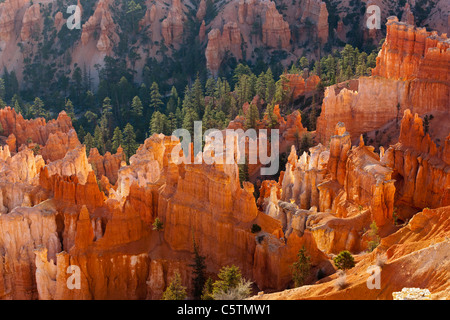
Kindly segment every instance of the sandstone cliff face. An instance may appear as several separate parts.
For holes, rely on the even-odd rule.
[[[449,76],[450,64],[450,53],[448,41],[445,35],[439,37],[435,32],[431,32],[398,22],[397,18],[391,18],[387,24],[387,37],[377,59],[377,66],[372,71],[373,76],[359,78],[357,90],[339,89],[337,85],[327,88],[323,102],[321,115],[317,121],[317,133],[321,142],[327,141],[332,134],[335,124],[339,121],[344,121],[353,137],[357,137],[363,133],[377,129],[392,119],[398,119],[407,108],[420,115],[432,112],[449,113],[450,85]],[[372,113],[365,112],[368,108]]]

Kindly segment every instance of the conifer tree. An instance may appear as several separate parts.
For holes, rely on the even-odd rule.
[[[112,152],[116,153],[118,148],[123,144],[123,136],[122,132],[119,127],[116,127],[114,130],[113,134],[112,143]]]
[[[131,110],[132,115],[136,118],[141,117],[143,114],[143,106],[141,100],[138,96],[135,96],[132,101]]]
[[[309,275],[310,269],[311,269],[310,258],[307,254],[306,248],[303,246],[299,251],[297,255],[297,261],[293,263],[291,267],[292,271],[292,279],[293,277],[295,287],[298,287],[304,285],[306,280]]]
[[[161,107],[163,106],[162,97],[159,91],[159,87],[157,83],[155,82],[153,82],[150,89],[150,108],[152,111],[156,111]]]
[[[197,298],[201,297],[204,285],[205,285],[206,279],[205,271],[206,271],[205,257],[201,255],[200,256],[199,247],[195,240],[194,236],[192,236],[193,247],[194,253],[194,259],[193,263],[189,265],[193,270],[193,282],[194,286],[193,291],[193,296]]]
[[[128,159],[133,155],[134,155],[138,147],[138,145],[136,141],[136,134],[135,134],[133,126],[129,123],[128,122],[123,131],[123,146],[124,153],[127,159]]]
[[[85,135],[83,142],[86,147],[86,150],[87,156],[89,155],[90,151],[91,148],[95,147],[95,142],[93,136],[89,132]]]
[[[186,292],[186,287],[182,286],[182,283],[180,274],[178,273],[179,272],[175,273],[174,278],[166,289],[163,294],[163,300],[185,300],[187,295]]]

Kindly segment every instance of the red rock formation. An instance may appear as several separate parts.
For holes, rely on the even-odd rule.
[[[170,10],[167,17],[162,21],[161,26],[161,32],[164,39],[166,45],[176,44],[180,41],[183,34],[183,24],[185,17],[182,6],[180,0],[173,0]]]
[[[208,44],[205,53],[207,61],[207,66],[210,71],[215,75],[218,71],[222,61],[226,52],[229,51],[236,57],[239,59],[242,58],[241,45],[241,34],[239,29],[237,23],[228,22],[224,27],[222,33],[221,33],[219,29],[212,29],[208,34]]]
[[[386,40],[380,53],[377,59],[377,66],[373,70],[372,74],[390,79],[399,79],[410,80],[416,78],[426,80],[444,81],[449,82],[449,74],[445,71],[449,68],[448,64],[450,60],[448,50],[450,46],[445,35],[439,37],[436,32],[427,32],[425,29],[419,28],[399,22],[396,17],[390,17],[387,23],[387,31]],[[431,72],[427,72],[430,64],[436,69]]]
[[[3,135],[10,136],[9,143],[13,153],[24,144],[35,143],[40,145],[42,154],[45,160],[50,160],[52,161],[63,158],[66,152],[80,144],[75,131],[72,126],[72,122],[69,116],[63,111],[59,114],[57,119],[46,122],[44,118],[39,118],[31,120],[25,120],[21,114],[16,114],[15,110],[9,107],[0,110],[0,122],[3,128]],[[16,141],[14,147],[14,136]]]
[[[361,77],[356,90],[340,89],[338,85],[327,88],[323,102],[321,114],[317,121],[317,134],[321,142],[327,141],[331,136],[336,122],[343,121],[347,124],[348,130],[353,137],[357,137],[363,133],[378,129],[389,121],[400,117],[401,113],[408,108],[421,115],[426,113],[435,112],[448,113],[450,96],[450,56],[449,45],[445,34],[440,37],[435,33],[401,23],[395,18],[391,18],[387,24],[387,38],[377,59],[377,66],[372,70],[373,77]],[[370,114],[365,110],[371,110]]]
[[[22,22],[21,37],[22,41],[27,41],[30,37],[32,33],[36,23],[38,23],[42,19],[40,11],[40,5],[41,4],[37,3],[29,7],[25,12]]]
[[[328,13],[328,11],[325,2],[321,2],[319,15],[317,27],[318,31],[318,36],[322,44],[323,44],[327,43],[329,34]]]
[[[95,31],[99,31],[100,35],[96,45],[97,49],[101,52],[108,52],[112,48],[112,44],[111,40],[117,38],[117,36],[114,32],[115,28],[114,22],[109,8],[110,4],[110,0],[100,0],[98,3],[93,15],[89,19],[82,27],[82,31],[81,40],[83,45],[87,44]]]
[[[59,131],[50,134],[48,139],[45,145],[40,152],[42,156],[45,160],[53,161],[64,158],[64,157],[68,151],[73,149],[80,145],[77,135],[74,129],[70,129],[68,133],[64,133]]]
[[[262,40],[265,45],[272,48],[276,48],[281,49],[286,48],[290,45],[291,35],[289,25],[290,24],[283,20],[283,16],[277,11],[276,6],[274,2],[270,1],[268,4],[268,8],[265,14],[265,21],[262,27],[262,33],[263,37]]]
[[[107,177],[109,182],[114,185],[116,183],[118,176],[118,172],[121,166],[124,164],[125,156],[123,153],[123,148],[119,147],[115,155],[113,155],[109,152],[105,153],[105,155],[101,156],[96,148],[91,148],[90,151],[88,160],[91,165],[96,173],[97,179],[101,179],[102,175],[103,176]]]
[[[1,4],[0,5],[0,40],[8,41],[13,35],[14,27],[18,11],[29,1],[25,0],[8,0]]]
[[[433,208],[450,205],[450,200],[449,194],[450,178],[448,167],[450,166],[449,158],[448,137],[443,146],[438,147],[431,139],[429,135],[424,133],[423,124],[422,120],[417,114],[413,115],[409,110],[406,110],[401,125],[401,131],[398,143],[387,150],[383,156],[383,160],[386,164],[394,169],[393,179],[396,179],[396,187],[398,190],[397,202],[401,204],[405,204],[415,208],[423,208],[428,207]],[[410,216],[406,216],[402,219],[408,219]]]
[[[300,299],[339,300],[343,299],[354,300],[364,299],[377,300],[391,300],[393,292],[400,291],[405,287],[427,287],[432,294],[432,299],[446,299],[448,295],[448,280],[450,267],[447,255],[450,248],[449,242],[445,240],[450,235],[450,226],[448,217],[450,212],[450,206],[436,209],[425,209],[420,213],[416,214],[409,224],[390,236],[383,238],[379,247],[373,252],[364,256],[354,267],[346,272],[346,287],[343,291],[336,285],[338,276],[333,275],[325,281],[321,281],[312,286],[304,286],[300,288],[274,293],[255,296],[253,299],[263,300],[284,299],[295,300]],[[367,287],[368,269],[377,265],[386,257],[380,271],[380,289],[372,290]]]
[[[415,19],[413,14],[411,10],[410,4],[407,2],[405,5],[401,20],[403,22],[404,22],[409,25],[415,25]]]
[[[199,6],[196,14],[196,18],[200,21],[201,21],[205,18],[206,12],[206,2],[205,0],[201,0],[199,4]]]
[[[287,74],[283,76],[285,76],[288,81],[286,88],[287,92],[288,90],[288,95],[292,96],[294,100],[299,98],[301,96],[310,94],[316,91],[316,88],[320,81],[320,78],[316,75],[312,75],[306,79],[300,74]]]
[[[202,42],[205,40],[206,34],[206,29],[205,22],[203,19],[201,26],[200,25],[199,36],[199,41]]]

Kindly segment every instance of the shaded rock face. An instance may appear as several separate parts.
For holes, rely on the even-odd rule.
[[[180,0],[173,0],[167,17],[162,21],[161,26],[161,32],[166,44],[169,45],[176,43],[177,45],[181,41],[183,33],[183,25],[185,18]]]
[[[241,45],[241,34],[239,29],[237,23],[229,22],[224,27],[222,32],[218,29],[211,30],[208,34],[208,44],[206,49],[205,54],[207,61],[207,65],[208,69],[212,71],[213,74],[216,74],[221,64],[226,52],[230,51],[233,55],[239,59],[242,58]]]
[[[383,156],[382,161],[394,169],[393,179],[396,179],[396,186],[398,190],[398,201],[407,204],[412,207],[422,209],[427,207],[434,208],[450,205],[450,180],[449,169],[450,161],[449,136],[441,146],[437,146],[431,139],[429,135],[424,133],[423,120],[416,114],[413,115],[409,110],[406,110],[401,125],[401,131],[398,143],[390,147]],[[406,220],[411,216],[401,217]]]
[[[274,2],[269,2],[268,8],[265,15],[265,21],[262,27],[263,43],[267,46],[273,48],[283,49],[288,47],[290,43],[291,34],[290,33],[289,23],[284,20],[282,15],[277,11],[276,6]]]
[[[432,112],[449,113],[450,87],[450,56],[449,43],[445,35],[438,36],[436,32],[431,32],[399,22],[397,18],[390,18],[387,24],[387,35],[386,40],[377,58],[377,64],[372,73],[372,77],[363,77],[359,79],[358,88],[354,90],[345,88],[338,91],[338,85],[327,88],[322,106],[322,112],[317,121],[317,133],[321,142],[327,141],[331,137],[336,123],[343,120],[347,125],[347,129],[353,137],[357,137],[363,133],[378,129],[391,120],[400,118],[405,109],[409,109],[413,112],[421,115]],[[372,112],[365,112],[366,108]]]
[[[116,27],[112,18],[109,6],[111,5],[110,0],[100,0],[97,5],[93,15],[92,15],[82,27],[81,41],[83,45],[86,45],[96,32],[99,33],[99,37],[96,44],[97,49],[101,52],[109,52],[112,48],[112,41],[118,38],[114,31]]]
[[[27,9],[24,15],[22,22],[21,37],[22,41],[27,41],[30,37],[32,33],[35,28],[35,24],[39,22],[42,19],[40,11],[40,5],[38,4],[34,4],[28,8]]]

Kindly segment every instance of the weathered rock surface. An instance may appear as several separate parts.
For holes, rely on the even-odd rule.
[[[17,114],[13,108],[7,107],[0,110],[0,122],[3,128],[3,135],[11,137],[9,144],[11,152],[15,152],[23,145],[27,145],[33,143],[40,145],[42,154],[45,160],[53,161],[64,157],[66,152],[72,149],[80,144],[76,132],[74,131],[70,117],[63,111],[59,114],[57,119],[54,119],[47,122],[44,118],[40,118],[29,120],[25,120],[21,114]],[[12,149],[14,139],[15,137],[15,145]]]
[[[331,137],[336,123],[340,121],[347,123],[347,129],[354,138],[362,134],[379,128],[391,120],[400,118],[404,110],[408,109],[420,115],[433,112],[449,113],[450,87],[450,55],[449,44],[446,35],[438,36],[436,32],[431,32],[399,22],[397,18],[391,18],[387,24],[387,38],[377,59],[377,66],[373,70],[372,77],[360,77],[356,87],[349,89],[337,85],[326,88],[321,114],[317,121],[317,133],[320,141],[325,142]]]

